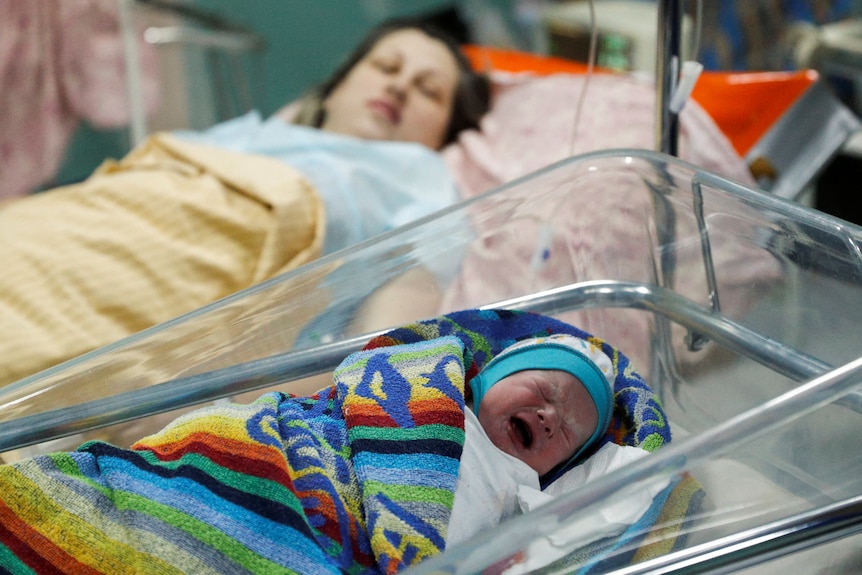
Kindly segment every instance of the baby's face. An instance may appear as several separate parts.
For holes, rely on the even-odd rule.
[[[487,391],[482,400],[478,418],[490,440],[501,450],[522,460],[543,475],[573,455],[579,447],[587,441],[598,424],[597,410],[588,392],[578,379],[566,372],[554,370],[528,370],[517,372],[500,380]]]

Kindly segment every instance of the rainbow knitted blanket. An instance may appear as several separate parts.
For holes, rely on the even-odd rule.
[[[102,442],[86,443],[76,451],[43,456],[0,467],[0,573],[308,573],[393,573],[443,551],[464,439],[464,383],[495,355],[516,340],[554,333],[591,336],[552,318],[519,312],[463,311],[401,328],[372,340],[364,350],[348,357],[336,370],[334,385],[309,398],[270,393],[248,405],[232,404],[207,407],[180,417],[163,430],[125,450]],[[617,369],[615,420],[605,440],[654,448],[670,439],[666,421],[651,392],[618,351],[602,342]]]
[[[0,571],[15,573],[304,573],[392,573],[443,549],[464,437],[462,346],[455,337],[415,345],[352,355],[337,369],[336,384],[315,397],[301,398],[269,393],[250,405],[214,405],[179,418],[162,431],[125,450],[100,442],[87,443],[74,452],[41,456],[0,469]]]

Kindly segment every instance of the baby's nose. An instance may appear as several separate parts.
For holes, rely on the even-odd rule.
[[[540,424],[543,430],[547,436],[552,436],[556,431],[559,426],[559,416],[555,408],[550,406],[545,408],[540,409],[537,413]]]

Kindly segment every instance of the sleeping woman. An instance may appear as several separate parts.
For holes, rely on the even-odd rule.
[[[453,203],[458,198],[450,175],[436,151],[455,141],[462,130],[475,129],[489,106],[489,86],[484,76],[476,74],[456,44],[436,28],[411,20],[388,21],[374,29],[328,80],[297,102],[265,121],[255,112],[203,132],[177,134],[183,138],[230,149],[275,157],[300,170],[312,181],[324,200],[327,212],[324,254],[333,252]]]
[[[13,201],[0,211],[0,332],[15,336],[0,338],[0,386],[175,317],[298,266],[450,204],[458,196],[437,151],[464,130],[474,128],[489,106],[489,87],[483,77],[475,74],[455,43],[422,22],[396,20],[375,29],[328,82],[303,101],[295,126],[276,116],[264,121],[253,113],[200,133],[155,134],[119,162],[108,161],[84,182]],[[404,286],[429,286],[428,277],[404,277]],[[412,317],[428,316],[436,312],[436,301],[430,301]]]
[[[210,406],[181,416],[163,430],[126,449],[92,441],[71,452],[41,456],[0,467],[0,564],[8,572],[174,573],[392,573],[422,561],[506,518],[505,508],[492,517],[476,515],[475,499],[513,499],[511,486],[544,487],[591,456],[602,443],[658,447],[671,437],[659,403],[624,355],[606,343],[553,318],[523,312],[466,310],[395,329],[374,339],[339,365],[330,386],[307,398],[271,392],[251,403]]]

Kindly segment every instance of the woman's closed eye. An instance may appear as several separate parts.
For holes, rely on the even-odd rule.
[[[386,74],[393,74],[398,72],[400,68],[400,64],[395,58],[376,58],[371,61],[372,66]]]
[[[430,99],[436,102],[442,101],[444,92],[441,86],[434,80],[423,78],[418,81],[417,85],[421,94]]]

